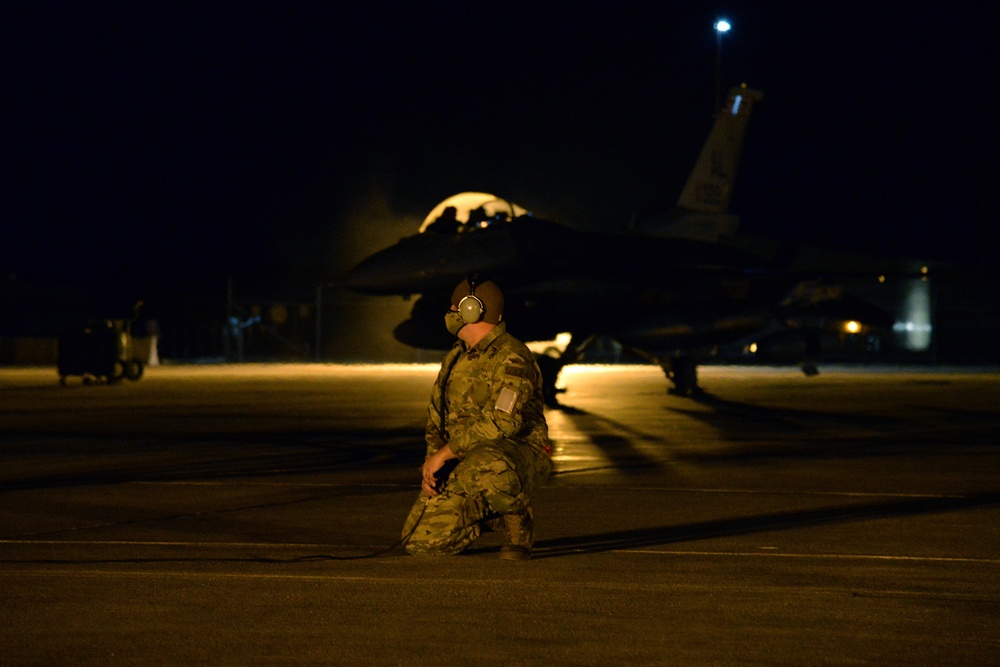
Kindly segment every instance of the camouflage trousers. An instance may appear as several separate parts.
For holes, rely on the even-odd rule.
[[[552,469],[551,458],[529,446],[509,439],[485,442],[472,448],[449,475],[443,491],[436,496],[419,495],[404,524],[402,532],[407,552],[417,555],[453,555],[461,552],[480,536],[484,519],[498,515],[516,512],[527,508],[532,494],[548,477]]]

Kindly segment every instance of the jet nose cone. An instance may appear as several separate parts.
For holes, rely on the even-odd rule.
[[[363,261],[351,270],[348,274],[345,283],[346,287],[353,291],[363,293],[377,293],[378,281],[378,274],[369,259]]]
[[[405,290],[408,276],[403,276],[392,256],[387,257],[388,249],[367,258],[350,271],[346,280],[346,285],[350,290],[365,294],[380,295],[398,294],[401,290]]]
[[[452,268],[440,248],[428,244],[426,240],[418,237],[404,240],[395,245],[375,253],[358,264],[347,276],[346,284],[349,289],[365,294],[378,295],[406,295],[422,293],[428,289],[441,288],[443,284],[449,288],[458,280],[452,278]]]

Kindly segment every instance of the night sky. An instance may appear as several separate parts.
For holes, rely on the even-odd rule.
[[[168,281],[177,276],[258,275],[310,280],[335,278],[370,251],[414,230],[428,210],[453,193],[476,189],[507,197],[537,214],[588,228],[624,229],[633,217],[654,214],[672,205],[709,129],[715,92],[716,18],[725,15],[735,27],[722,41],[722,89],[741,82],[765,92],[751,121],[733,205],[747,233],[923,257],[992,262],[999,245],[997,148],[998,17],[956,8],[963,3],[916,3],[904,12],[863,3],[729,3],[600,1],[359,3],[350,10],[335,2],[41,2],[5,4],[0,45],[3,55],[3,236],[0,269],[8,279],[86,281],[124,270],[135,281]]]

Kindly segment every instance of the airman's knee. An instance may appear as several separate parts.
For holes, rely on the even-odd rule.
[[[478,531],[473,535],[467,530],[458,530],[443,532],[437,532],[422,530],[419,526],[413,535],[405,542],[404,547],[410,555],[427,556],[448,556],[460,554],[478,535]]]

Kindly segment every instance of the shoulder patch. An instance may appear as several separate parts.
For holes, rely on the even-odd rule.
[[[527,369],[520,366],[510,365],[505,366],[505,371],[506,375],[520,378],[527,379],[528,377]]]

